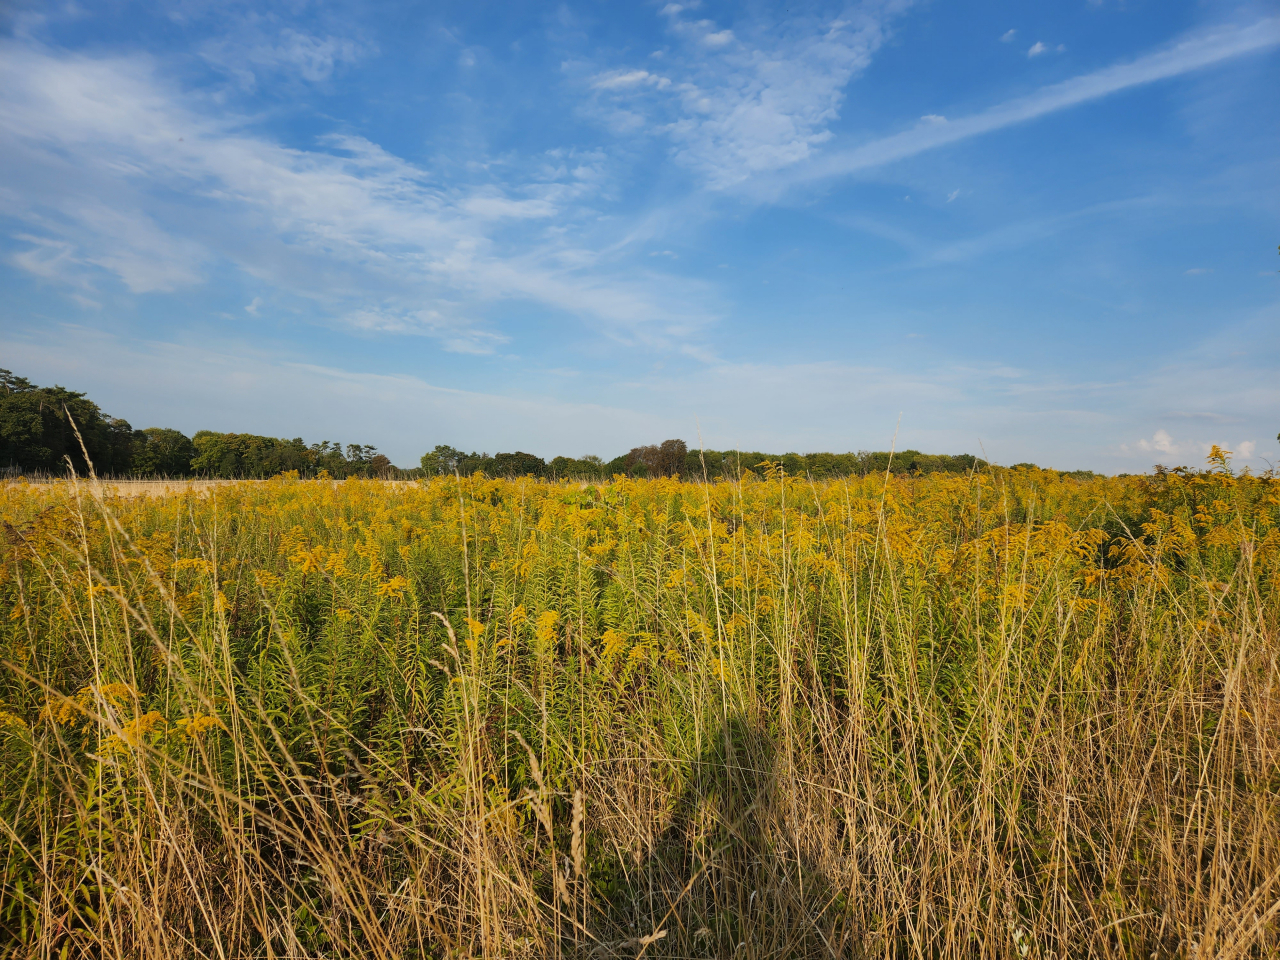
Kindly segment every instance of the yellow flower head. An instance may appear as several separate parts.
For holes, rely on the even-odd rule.
[[[291,562],[299,566],[304,574],[323,568],[328,551],[323,545],[318,545],[310,550],[300,546],[296,552],[289,558]]]
[[[270,571],[264,570],[257,570],[253,572],[255,580],[260,589],[266,592],[272,593],[278,590],[281,584],[280,578]]]
[[[207,731],[211,729],[226,729],[224,724],[215,716],[205,715],[198,713],[191,717],[178,719],[175,724],[183,736],[193,740],[198,739]]]
[[[380,597],[387,597],[395,599],[400,599],[409,585],[409,581],[404,576],[397,576],[383,583],[377,589],[377,595]]]
[[[139,746],[145,737],[157,732],[162,732],[167,723],[159,712],[153,710],[124,724],[119,735],[113,735],[104,742],[104,752],[110,755],[119,755]]]
[[[602,657],[605,665],[611,665],[626,647],[628,643],[628,639],[625,635],[610,628],[605,631],[601,639],[603,646]]]
[[[552,610],[542,612],[536,619],[535,636],[540,643],[547,643],[554,639],[556,631],[556,625],[559,619],[559,612]]]
[[[69,725],[74,726],[85,720],[100,702],[120,712],[137,700],[137,693],[127,684],[111,683],[95,687],[91,685],[83,687],[74,697],[60,697],[47,703],[40,715],[61,726]]]
[[[470,617],[466,617],[466,622],[468,629],[468,635],[465,639],[466,646],[473,656],[477,653],[479,639],[483,636],[485,628],[484,624]]]
[[[1230,461],[1233,451],[1223,449],[1217,444],[1213,444],[1210,452],[1206,458],[1206,462],[1212,466],[1216,467],[1223,472],[1229,474],[1231,473]]]
[[[21,732],[27,729],[25,722],[18,716],[5,710],[0,707],[0,731],[13,732]]]

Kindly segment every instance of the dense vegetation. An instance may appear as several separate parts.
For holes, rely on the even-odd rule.
[[[127,421],[107,415],[83,393],[59,387],[42,387],[0,368],[0,473],[63,476],[69,467],[82,476],[92,471],[103,477],[165,477],[264,478],[292,471],[311,477],[325,470],[331,477],[384,476],[397,473],[388,458],[367,445],[324,442],[308,446],[301,438],[289,440],[243,434],[198,431],[192,439],[172,428],[133,429]]]
[[[5,850],[0,888],[0,954],[47,957],[533,957],[1272,958],[1280,945],[1280,485],[1269,477],[1235,477],[1221,453],[1212,472],[1082,480],[1032,468],[813,482],[771,465],[729,483],[623,479],[603,485],[442,477],[423,484],[315,483],[288,477],[177,497],[98,500],[70,483],[0,487],[0,606],[0,824]]]
[[[89,472],[90,462],[99,477],[194,477],[236,479],[267,478],[295,471],[304,479],[325,474],[333,478],[370,477],[402,479],[479,473],[492,478],[529,477],[602,481],[617,476],[735,479],[766,461],[780,463],[790,474],[825,479],[891,471],[902,474],[971,471],[981,462],[973,456],[925,455],[919,451],[789,454],[731,451],[691,451],[678,439],[637,447],[607,462],[597,456],[541,458],[530,453],[470,453],[442,444],[422,456],[419,468],[399,469],[371,445],[324,442],[308,444],[301,438],[288,439],[201,430],[191,438],[172,428],[133,429],[127,421],[106,415],[84,395],[61,387],[43,388],[0,369],[0,473],[64,476],[69,464],[81,476]]]
[[[83,394],[60,387],[43,388],[0,368],[0,467],[16,466],[31,471],[65,473],[67,459],[81,475],[89,470],[83,456],[86,450],[96,466],[106,474],[127,473],[131,470],[135,433],[127,421],[107,416]]]
[[[420,464],[426,476],[469,475],[478,472],[490,477],[515,477],[522,476],[599,481],[618,476],[645,477],[682,477],[688,479],[739,479],[745,471],[755,470],[765,463],[780,465],[789,475],[826,479],[891,472],[902,474],[970,472],[982,463],[971,455],[927,455],[915,450],[847,453],[775,454],[741,451],[689,450],[683,440],[674,439],[658,444],[637,447],[609,462],[593,455],[581,458],[557,457],[548,463],[528,453],[470,454],[443,444],[423,456]]]
[[[243,434],[198,431],[192,441],[195,452],[186,472],[217,478],[259,478],[270,477],[293,471],[305,476],[314,476],[325,470],[332,477],[368,476],[383,477],[394,471],[391,461],[371,446],[351,444],[344,451],[342,445],[326,441],[308,446],[301,438],[289,440]]]

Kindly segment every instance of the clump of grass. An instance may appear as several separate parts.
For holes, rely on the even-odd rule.
[[[0,829],[5,850],[0,901],[0,951],[17,957],[181,957],[1273,957],[1280,948],[1280,694],[1277,655],[1280,489],[1274,480],[1227,473],[1082,480],[1034,470],[808,483],[772,469],[732,484],[621,480],[598,487],[477,477],[395,488],[372,481],[231,483],[196,494],[126,498],[76,484],[0,487],[5,538],[0,563]]]

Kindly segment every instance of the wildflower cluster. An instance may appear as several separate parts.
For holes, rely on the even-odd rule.
[[[1194,941],[1207,955],[1264,956],[1280,947],[1273,899],[1280,862],[1280,656],[1280,485],[1272,478],[1236,474],[1220,449],[1207,472],[1090,480],[1031,468],[811,482],[772,462],[729,482],[618,478],[597,484],[441,476],[420,484],[278,480],[220,486],[204,494],[87,502],[71,488],[0,487],[0,517],[10,532],[0,553],[0,659],[21,668],[0,673],[0,727],[13,732],[0,756],[0,818],[29,854],[15,854],[6,892],[40,878],[131,877],[137,897],[68,894],[80,928],[128,953],[164,943],[175,955],[542,956],[628,951],[670,956],[1176,956]],[[29,901],[28,951],[55,955],[73,936],[42,902]],[[163,896],[136,875],[145,868],[187,886]],[[13,799],[34,776],[45,777],[38,810]]]

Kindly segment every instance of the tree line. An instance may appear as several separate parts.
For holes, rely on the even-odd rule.
[[[418,468],[399,469],[372,445],[319,442],[203,430],[190,437],[175,429],[154,427],[136,430],[126,420],[109,416],[83,394],[60,386],[42,387],[0,368],[0,472],[10,475],[63,474],[69,464],[81,475],[89,473],[85,452],[99,476],[264,478],[295,470],[303,478],[325,474],[340,479],[353,476],[407,479],[478,472],[491,477],[532,476],[541,478],[604,481],[614,476],[737,479],[747,471],[784,470],[788,475],[824,478],[891,472],[899,474],[969,472],[983,463],[973,455],[928,455],[919,451],[781,454],[752,451],[689,450],[684,440],[670,439],[658,444],[640,445],[609,461],[597,456],[542,458],[526,452],[471,453],[443,444],[423,455]]]
[[[336,478],[355,476],[383,477],[401,475],[388,458],[371,445],[326,442],[307,444],[300,438],[289,439],[202,430],[189,437],[176,429],[153,427],[135,430],[126,420],[110,416],[84,394],[60,386],[42,387],[5,369],[0,369],[0,472],[11,475],[64,474],[69,464],[81,476],[89,472],[89,462],[99,476],[264,478],[295,470],[302,476],[315,476],[324,471]]]
[[[552,479],[603,480],[619,475],[638,477],[677,477],[687,479],[737,479],[747,471],[758,473],[778,468],[793,476],[808,476],[818,479],[892,472],[896,474],[959,473],[971,471],[985,462],[969,454],[953,455],[926,454],[915,450],[842,453],[776,454],[754,451],[689,450],[684,440],[672,439],[658,444],[638,446],[608,462],[597,456],[574,458],[559,456],[548,462],[530,453],[469,453],[441,444],[422,456],[420,466],[426,476],[482,473],[491,477],[527,475]]]

